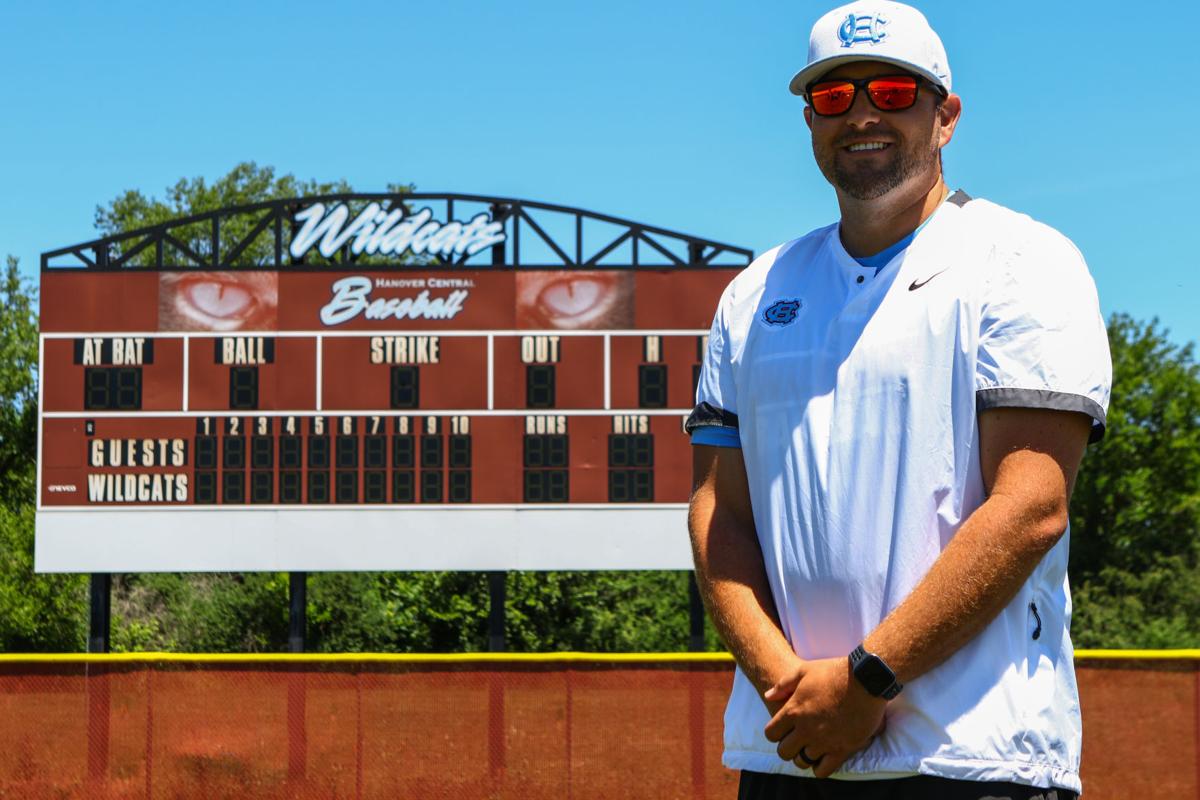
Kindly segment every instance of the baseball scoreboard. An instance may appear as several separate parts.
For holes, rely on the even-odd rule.
[[[724,285],[750,260],[750,251],[580,210],[505,198],[406,194],[303,198],[217,212],[47,253],[42,261],[37,568],[46,571],[655,568],[690,568],[685,519],[692,456],[682,423],[692,407],[709,321]]]

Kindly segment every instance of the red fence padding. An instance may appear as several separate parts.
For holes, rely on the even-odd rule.
[[[209,798],[626,798],[735,798],[736,774],[720,766],[722,715],[731,679],[729,662],[612,663],[608,662],[237,662],[48,663],[0,663],[0,797]],[[1200,715],[1196,662],[1081,662],[1079,672],[1085,728],[1084,777],[1087,800],[1125,800],[1136,797],[1198,798]]]

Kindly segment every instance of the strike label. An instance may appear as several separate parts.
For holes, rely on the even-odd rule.
[[[435,364],[440,362],[440,336],[376,336],[370,338],[370,363],[375,364]]]

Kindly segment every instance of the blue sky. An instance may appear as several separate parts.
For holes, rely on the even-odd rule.
[[[94,237],[93,210],[129,187],[157,195],[182,176],[216,177],[246,159],[306,178],[347,179],[359,190],[380,190],[389,182],[414,182],[420,190],[504,195],[577,206],[761,250],[837,218],[834,195],[813,165],[799,100],[787,92],[787,81],[804,59],[810,24],[830,5],[807,2],[540,2],[394,2],[22,3],[0,0],[0,178],[0,253],[16,254],[33,277],[39,252]],[[945,158],[950,184],[1040,218],[1073,238],[1089,261],[1105,311],[1159,318],[1178,342],[1200,340],[1193,196],[1200,179],[1200,155],[1192,140],[1200,122],[1200,97],[1193,85],[1200,62],[1188,5],[1182,2],[972,3],[939,0],[919,4],[945,41],[965,115]]]

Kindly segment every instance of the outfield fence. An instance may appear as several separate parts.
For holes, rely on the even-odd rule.
[[[735,798],[737,774],[720,767],[721,722],[733,665],[725,654],[226,655],[150,654],[119,655],[0,655],[0,797],[205,798],[591,798]],[[1140,797],[1200,798],[1200,651],[1080,651],[1077,662],[1085,728],[1083,774],[1087,800],[1124,800]]]

